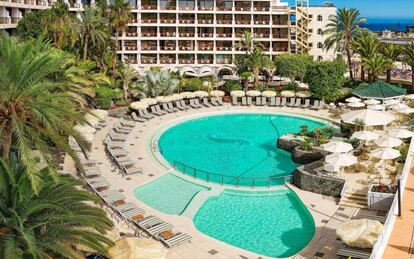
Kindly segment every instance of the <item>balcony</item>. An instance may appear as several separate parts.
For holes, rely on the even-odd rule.
[[[232,11],[232,7],[218,6],[216,8],[217,11]]]
[[[213,51],[213,45],[209,45],[211,46],[199,46],[199,48],[197,49],[204,51]]]
[[[163,32],[159,34],[161,35],[159,36],[164,37],[176,37],[176,33],[174,32]]]
[[[164,46],[160,47],[160,50],[167,51],[175,51],[176,49],[176,47],[174,46]]]
[[[214,8],[210,6],[199,6],[198,9],[200,11],[213,11]]]
[[[198,33],[198,37],[214,37],[213,34],[214,33]]]
[[[198,63],[201,64],[212,64],[213,62],[213,60],[209,59],[198,59]]]
[[[268,6],[256,6],[255,8],[254,6],[254,11],[265,12],[266,12],[270,11],[270,7]]]
[[[179,20],[179,23],[182,24],[194,24],[194,20]]]
[[[23,17],[12,17],[11,20],[12,25],[13,24],[17,24],[22,18]]]
[[[250,12],[251,11],[251,7],[247,6],[243,7],[236,6],[235,9],[235,11],[243,11]]]
[[[176,10],[177,7],[175,6],[160,6],[160,9],[163,10]]]
[[[225,37],[230,38],[232,37],[232,34],[230,33],[216,33],[216,36],[222,38],[227,38]]]
[[[194,47],[188,46],[179,46],[179,50],[184,51],[194,51],[195,50]]]
[[[137,37],[137,32],[125,32],[125,36],[130,37]]]
[[[155,32],[142,32],[141,35],[143,37],[157,37],[157,33]]]
[[[277,39],[288,39],[288,34],[274,34],[273,33],[272,38]]]
[[[179,36],[182,37],[194,37],[194,33],[189,33],[183,32],[185,33],[179,33]]]
[[[194,64],[194,59],[179,59],[179,64]]]
[[[253,22],[255,23],[253,24],[258,25],[269,25],[269,21],[261,20],[257,20]]]
[[[0,24],[10,24],[11,22],[11,18],[9,17],[0,17]]]
[[[157,5],[141,5],[141,10],[157,10]]]
[[[232,47],[220,46],[215,47],[217,48],[217,51],[232,51]]]
[[[286,21],[275,21],[274,19],[273,24],[273,25],[288,26],[288,22]]]
[[[269,38],[270,34],[262,33],[254,33],[254,37],[257,38]]]
[[[137,50],[137,46],[135,45],[126,45],[125,44],[124,49],[128,51],[133,50]]]
[[[236,24],[240,24],[249,25],[251,24],[251,20],[236,20]]]
[[[149,51],[150,50],[157,50],[157,46],[141,46],[141,50]]]
[[[171,58],[163,57],[164,58],[160,58],[160,63],[163,64],[175,64],[176,62],[175,58]]]
[[[204,19],[199,19],[198,22],[200,24],[213,24],[213,19],[206,19],[208,20]]]
[[[217,22],[217,24],[230,24],[231,25],[232,24],[232,20],[222,20],[218,19]]]
[[[176,22],[176,20],[174,19],[161,19],[161,23],[166,24],[175,24]]]
[[[156,57],[147,57],[143,56],[142,58],[141,56],[141,63],[146,64],[156,64],[157,62],[157,61]]]
[[[179,6],[179,10],[190,11],[196,10],[195,9],[195,7],[193,6]]]

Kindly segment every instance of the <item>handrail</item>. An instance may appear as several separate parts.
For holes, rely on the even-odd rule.
[[[233,176],[222,174],[209,172],[205,170],[195,168],[178,161],[174,160],[173,165],[174,169],[177,171],[194,178],[209,182],[214,182],[219,183],[222,185],[232,185],[236,187],[240,187],[240,186],[253,188],[258,187],[265,187],[278,186],[283,185],[291,181],[292,177],[291,175],[285,176],[256,177]]]

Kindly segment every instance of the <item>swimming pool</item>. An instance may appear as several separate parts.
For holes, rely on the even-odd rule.
[[[200,208],[193,221],[198,230],[212,237],[235,246],[260,254],[267,256],[278,257],[288,257],[297,253],[305,247],[311,240],[315,232],[315,225],[312,217],[295,193],[290,190],[286,189],[277,191],[259,192],[234,191],[226,190],[218,197],[211,198]]]
[[[227,184],[247,186],[262,186],[280,184],[285,184],[282,177],[289,176],[297,166],[290,158],[290,154],[276,147],[276,140],[281,136],[288,133],[296,133],[300,131],[300,126],[306,125],[310,131],[317,127],[324,127],[323,123],[305,118],[285,115],[259,114],[230,114],[204,117],[183,122],[166,130],[159,139],[159,149],[164,157],[171,165],[175,165],[178,170],[201,179],[219,183],[223,182]]]
[[[189,182],[172,174],[166,174],[149,183],[137,188],[133,191],[134,196],[146,204],[162,212],[169,214],[180,215],[185,210],[187,206],[197,193],[204,190],[209,190],[209,188]]]

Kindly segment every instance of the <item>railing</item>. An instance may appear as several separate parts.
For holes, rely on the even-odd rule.
[[[195,168],[175,160],[174,161],[173,166],[175,170],[191,177],[208,182],[218,183],[222,185],[231,185],[237,187],[249,187],[253,188],[260,187],[265,187],[280,186],[291,182],[292,176],[281,176],[259,177],[230,176],[223,174],[213,173],[203,170]]]

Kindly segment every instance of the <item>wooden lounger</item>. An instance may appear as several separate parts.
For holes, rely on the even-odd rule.
[[[336,254],[341,258],[354,258],[365,259],[369,259],[372,253],[365,250],[364,250],[349,248],[340,248]]]
[[[167,239],[161,239],[161,240],[168,248],[181,244],[185,242],[190,242],[191,238],[191,236],[187,234],[183,233],[179,233]]]

